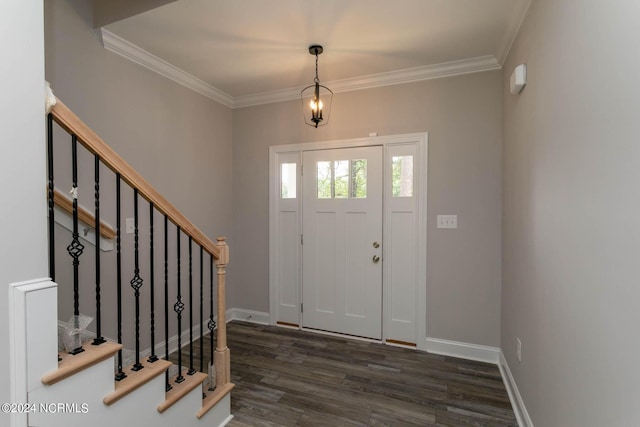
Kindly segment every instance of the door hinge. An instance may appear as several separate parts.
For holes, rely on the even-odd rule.
[[[302,177],[303,175],[303,165],[300,165],[300,173]]]
[[[301,308],[301,313],[303,313],[303,303],[300,304]]]
[[[303,233],[302,235],[301,233],[300,238],[301,245],[303,245]]]

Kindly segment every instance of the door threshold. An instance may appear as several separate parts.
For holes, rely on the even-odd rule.
[[[311,328],[302,326],[304,327],[300,327],[300,330],[334,337],[339,338],[344,338],[373,343],[383,343],[382,339],[377,339],[348,334],[329,331],[318,329]]]
[[[294,329],[300,329],[299,325],[294,323],[284,322],[278,321],[277,323],[276,321],[276,326],[284,327]]]

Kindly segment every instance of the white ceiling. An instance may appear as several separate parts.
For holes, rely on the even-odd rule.
[[[313,82],[315,58],[307,52],[310,44],[322,44],[325,52],[319,57],[319,80],[335,91],[341,91],[497,68],[502,64],[531,0],[184,0],[180,0],[109,25],[103,29],[103,39],[106,47],[232,107],[256,104],[294,98],[301,88]]]

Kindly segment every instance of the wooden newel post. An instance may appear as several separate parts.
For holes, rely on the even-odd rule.
[[[227,346],[226,327],[225,276],[226,274],[225,269],[229,260],[229,249],[225,237],[218,237],[216,245],[219,249],[219,257],[215,262],[217,270],[217,339],[216,350],[214,356],[214,361],[216,376],[216,387],[220,387],[230,382],[230,351]]]

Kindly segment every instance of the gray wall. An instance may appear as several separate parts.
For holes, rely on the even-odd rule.
[[[231,237],[232,262],[230,268],[228,306],[268,312],[268,147],[272,145],[367,136],[373,130],[382,135],[429,131],[429,225],[427,296],[427,334],[432,337],[495,346],[499,345],[500,303],[500,233],[502,125],[501,70],[335,95],[331,125],[318,130],[301,124],[300,102],[296,101],[231,110],[103,49],[93,29],[91,3],[77,0],[54,0],[46,2],[46,73],[59,97],[208,235],[226,234]],[[436,230],[434,217],[439,213],[459,214],[459,230]],[[59,183],[68,178],[62,173]],[[91,191],[81,188],[81,195]]]
[[[232,113],[230,109],[104,49],[91,25],[92,11],[90,2],[78,0],[54,0],[45,2],[46,77],[51,83],[56,95],[171,202],[210,237],[231,232],[231,190],[228,185],[217,185],[231,175],[232,141]]]
[[[104,49],[92,25],[92,2],[77,0],[50,0],[45,2],[46,76],[58,97],[179,210],[213,240],[219,235],[227,235],[232,248],[232,190],[230,181],[232,165],[232,110]],[[68,233],[59,230],[57,258],[58,274],[56,278],[60,285],[60,318],[66,320],[71,315],[71,261],[63,248],[70,238]],[[115,325],[111,318],[115,317],[115,272],[113,252],[104,256],[103,275],[105,324]],[[70,189],[70,145],[66,136],[57,138],[55,148],[56,168],[55,186],[66,192]],[[81,313],[93,314],[93,247],[88,247],[81,261],[81,282],[86,283],[81,298]],[[102,173],[101,218],[115,227],[114,176],[103,169]],[[93,168],[91,156],[82,155],[79,188],[81,204],[93,210]],[[143,280],[143,303],[148,301],[148,205],[140,201],[141,223],[141,260]],[[123,247],[125,251],[123,281],[128,303],[125,307],[125,322],[133,322],[129,282],[133,276],[132,255],[132,235],[123,235]],[[123,189],[123,229],[124,218],[133,216],[131,191]],[[156,255],[161,258],[162,218],[155,217]],[[182,253],[183,283],[187,283],[187,243],[183,240]],[[158,257],[156,264],[156,280],[162,279],[162,264]],[[175,277],[175,261],[170,268],[171,278]],[[107,327],[107,336],[113,338],[115,331]],[[148,333],[143,335],[143,349],[147,344]],[[199,267],[195,265],[194,272],[197,284]],[[143,323],[143,331],[149,331],[147,323]],[[228,284],[232,286],[233,280],[230,274]],[[132,342],[124,342],[129,349]],[[170,260],[175,260],[172,249]],[[156,301],[160,303],[158,291]]]
[[[640,131],[640,90],[634,80],[640,72],[640,58],[638,54],[640,3],[631,1],[601,1],[535,0],[504,68],[504,186],[502,334],[501,345],[535,426],[551,427],[640,425],[637,406],[640,389],[638,327],[640,323],[638,273],[640,199],[635,189],[640,179],[638,135]],[[528,85],[519,97],[508,94],[508,77],[516,64],[528,63]],[[522,339],[522,363],[518,363],[515,352],[516,336]]]
[[[330,125],[316,130],[303,124],[299,100],[234,110],[233,122],[234,154],[233,182],[234,202],[234,285],[230,290],[230,299],[235,306],[269,312],[268,254],[268,147],[274,145],[362,137],[374,132],[384,135],[429,131],[427,310],[427,334],[431,337],[495,346],[499,346],[500,303],[501,187],[502,115],[501,70],[403,85],[336,94]],[[437,230],[434,219],[439,214],[458,214],[458,230]]]
[[[11,402],[9,377],[10,373],[9,320],[8,287],[9,283],[47,277],[46,206],[44,196],[45,170],[44,141],[44,108],[43,91],[44,63],[43,20],[42,3],[38,1],[8,0],[2,3],[0,17],[0,50],[2,57],[0,64],[0,91],[2,98],[0,105],[0,183],[0,198],[3,204],[0,210],[0,232],[2,239],[0,246],[0,345],[0,402]],[[9,414],[0,413],[0,425],[7,426],[10,422]]]

